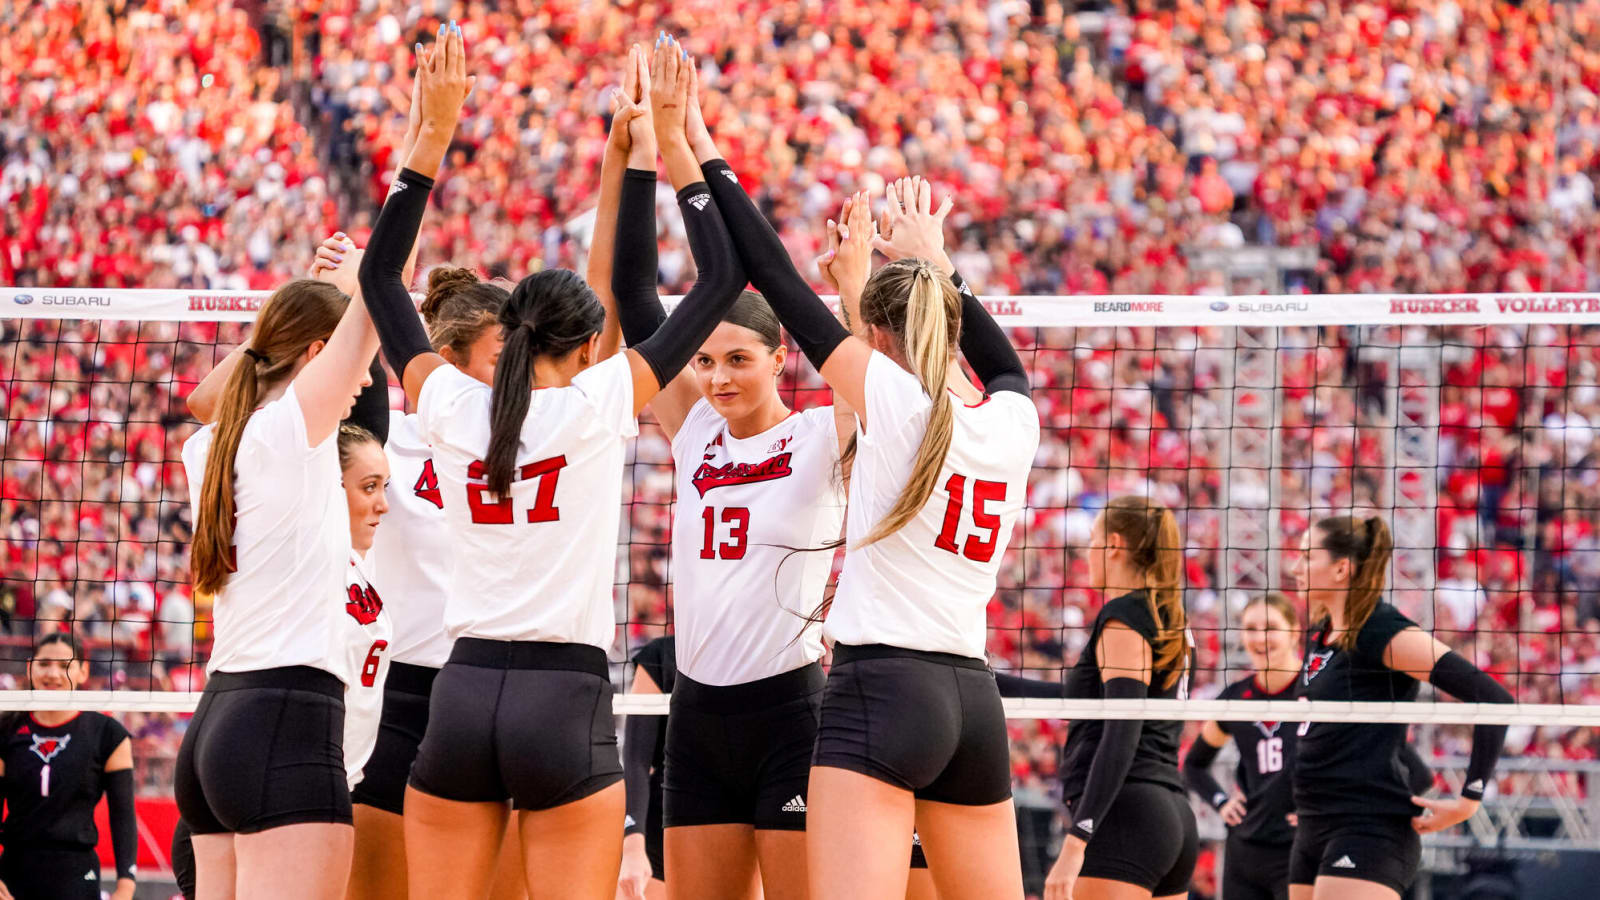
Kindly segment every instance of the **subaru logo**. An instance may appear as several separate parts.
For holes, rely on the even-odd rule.
[[[34,298],[31,294],[19,293],[14,296],[14,302],[18,305],[27,305],[32,303]]]
[[[1221,300],[1210,302],[1210,309],[1218,312],[1227,311],[1229,308],[1229,303]]]

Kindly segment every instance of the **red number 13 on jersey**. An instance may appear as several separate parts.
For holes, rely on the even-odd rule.
[[[989,502],[1004,502],[1008,486],[1003,482],[972,480],[972,525],[974,529],[987,529],[987,537],[981,538],[975,533],[969,534],[963,546],[958,547],[956,540],[964,509],[967,479],[964,475],[952,474],[945,485],[949,498],[941,530],[935,542],[936,547],[978,562],[989,562],[994,555],[1000,523],[999,515],[985,509]]]

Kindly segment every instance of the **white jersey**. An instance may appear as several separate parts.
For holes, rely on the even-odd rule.
[[[333,432],[315,448],[309,447],[304,417],[291,384],[282,396],[256,410],[245,425],[234,463],[235,528],[233,533],[236,568],[213,601],[215,641],[206,672],[241,672],[300,665],[326,668],[343,608],[333,600],[342,594],[350,544],[348,514],[337,453],[337,436]],[[204,426],[185,442],[182,453],[193,509],[197,513],[207,455],[214,437],[215,426]]]
[[[447,661],[452,644],[444,629],[444,609],[455,553],[443,510],[443,497],[432,459],[432,449],[421,435],[417,416],[392,411],[386,450],[392,475],[386,491],[389,508],[367,557],[377,590],[392,601],[387,611],[395,625],[390,657],[397,662],[439,668]]]
[[[626,440],[637,434],[630,365],[625,354],[618,354],[581,372],[568,387],[534,390],[523,428],[510,495],[502,498],[487,490],[481,464],[489,446],[491,388],[445,364],[430,374],[417,401],[421,434],[431,444],[455,561],[446,604],[445,625],[449,637],[584,643],[609,651],[615,637],[614,587]]]
[[[792,553],[793,549],[815,548],[840,536],[846,502],[838,468],[839,451],[832,406],[795,413],[767,431],[741,440],[728,433],[727,421],[702,399],[692,407],[673,440],[676,486],[671,562],[678,670],[699,683],[718,685],[745,683],[796,669],[820,658],[823,650],[818,626],[801,627],[822,602],[834,555],[830,552]]]
[[[1041,433],[1037,412],[1030,399],[1014,392],[999,392],[970,407],[955,399],[953,434],[949,451],[930,498],[920,512],[896,533],[866,548],[849,550],[823,634],[832,641],[853,645],[877,643],[985,659],[986,607],[995,592],[999,568],[1016,520],[1024,508],[1028,478]],[[865,374],[866,428],[858,431],[858,449],[851,476],[847,532],[852,544],[863,540],[891,508],[908,478],[932,405],[916,378],[884,355],[873,352]]]
[[[343,746],[349,787],[353,789],[361,780],[364,767],[376,746],[382,709],[384,685],[391,660],[390,648],[394,632],[392,622],[379,593],[374,589],[366,563],[352,551],[347,568],[346,589],[342,598],[344,615],[341,620],[340,651],[335,658],[346,682]]]

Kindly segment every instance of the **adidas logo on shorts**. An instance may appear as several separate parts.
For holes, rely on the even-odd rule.
[[[1330,865],[1334,868],[1349,869],[1358,868],[1348,855],[1345,855]]]
[[[804,813],[808,810],[804,799],[801,795],[796,795],[781,808],[781,812],[793,812]]]
[[[92,870],[86,872],[83,880],[90,881],[98,881],[96,873]]]
[[[704,210],[711,200],[709,194],[705,193],[701,193],[688,198],[688,203],[698,210]]]

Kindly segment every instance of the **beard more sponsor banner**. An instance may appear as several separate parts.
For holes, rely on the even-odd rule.
[[[1493,294],[1415,295],[1355,294],[1349,295],[1217,296],[983,296],[982,303],[1001,325],[1016,327],[1175,326],[1343,325],[1382,324],[1456,325],[1556,322],[1600,325],[1600,294]],[[0,318],[93,319],[171,321],[251,321],[270,292],[215,292],[184,290],[0,287]],[[825,297],[831,308],[837,309],[837,298]],[[669,308],[680,298],[663,298]]]

